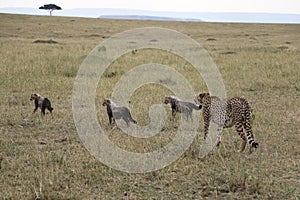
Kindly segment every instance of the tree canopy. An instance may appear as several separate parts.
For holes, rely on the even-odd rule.
[[[50,14],[51,17],[52,15],[52,11],[55,10],[62,10],[62,8],[54,4],[46,4],[43,6],[39,7],[39,9],[49,10]]]

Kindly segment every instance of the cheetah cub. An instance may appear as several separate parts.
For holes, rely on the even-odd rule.
[[[52,113],[53,109],[51,106],[51,103],[49,99],[47,98],[45,98],[40,95],[36,93],[33,93],[30,98],[30,101],[34,101],[35,107],[33,111],[34,114],[38,109],[39,107],[41,110],[41,115],[45,115],[45,112],[47,108],[50,112],[52,117],[53,119],[53,117]]]
[[[115,120],[122,119],[126,122],[127,126],[129,126],[130,122],[137,124],[136,120],[133,119],[130,112],[128,108],[123,106],[118,106],[113,102],[109,99],[104,99],[102,105],[107,107],[107,113],[110,125],[111,125],[116,122],[115,121]]]
[[[173,120],[175,117],[177,112],[185,114],[187,120],[188,119],[190,118],[192,121],[192,111],[195,110],[200,110],[202,106],[200,105],[195,105],[194,103],[188,102],[183,101],[178,98],[179,97],[173,96],[167,96],[164,98],[164,102],[165,104],[169,104],[171,105]]]

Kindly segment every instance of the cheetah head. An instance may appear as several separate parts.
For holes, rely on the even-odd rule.
[[[164,99],[164,103],[167,104],[169,104],[171,101],[171,97],[170,96],[166,96]]]
[[[107,106],[111,105],[111,103],[110,99],[104,99],[102,103],[102,106]]]
[[[31,94],[30,101],[32,101],[40,99],[42,97],[38,94],[36,93],[32,93],[34,94]]]
[[[195,102],[201,105],[205,104],[210,103],[211,100],[210,95],[209,93],[198,93],[200,94],[196,95]]]

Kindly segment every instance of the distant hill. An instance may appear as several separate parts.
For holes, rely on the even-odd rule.
[[[96,8],[89,8],[67,9],[61,8],[64,10],[58,10],[53,12],[54,17],[55,16],[86,17],[93,18],[98,18],[99,16],[102,18],[127,19],[144,20],[153,20],[176,21],[195,21],[218,22],[228,22],[251,23],[293,23],[300,24],[300,14],[288,14],[266,13],[248,13],[226,12],[175,12],[153,11],[144,10],[124,9]],[[0,8],[0,13],[30,14],[31,15],[48,15],[48,12],[37,8]]]
[[[183,18],[165,17],[156,16],[138,15],[102,15],[98,17],[100,18],[111,19],[119,19],[136,20],[148,20],[165,21],[191,21],[198,22],[203,21],[199,19]]]

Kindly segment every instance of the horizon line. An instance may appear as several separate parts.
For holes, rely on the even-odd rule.
[[[111,8],[107,7],[103,8],[99,7],[94,8],[90,7],[78,8],[68,8],[64,9],[62,6],[62,10],[67,10],[86,9],[102,9],[119,10],[123,10],[142,11],[156,12],[175,13],[228,13],[247,14],[272,14],[291,15],[300,15],[300,13],[295,13],[277,12],[271,12],[265,11],[267,12],[258,11],[260,12],[252,11],[198,11],[200,12],[194,11],[169,11],[163,10],[159,11],[155,10],[139,9],[135,8]],[[20,9],[18,8],[27,9],[35,9],[39,10],[38,8],[32,7],[0,7],[0,12],[2,8],[3,9]]]

